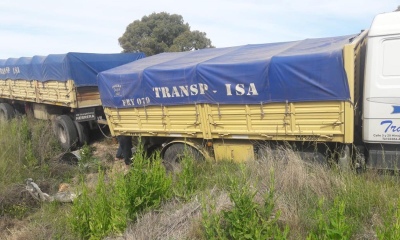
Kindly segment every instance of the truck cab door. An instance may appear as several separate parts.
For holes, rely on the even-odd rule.
[[[365,74],[363,114],[363,141],[369,143],[400,143],[400,12],[396,12],[378,15],[373,22],[369,33],[367,46]]]

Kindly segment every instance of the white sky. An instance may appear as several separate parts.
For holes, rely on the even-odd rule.
[[[68,0],[64,1],[48,0],[0,0],[0,59],[12,57],[29,57],[35,55],[46,55],[56,53],[79,52],[110,53],[122,51],[118,43],[118,39],[125,31],[128,24],[154,12],[165,12],[182,15],[185,21],[191,26],[191,30],[198,30],[206,33],[215,47],[224,47],[258,43],[276,42],[352,34],[369,28],[374,16],[379,13],[394,11],[400,4],[399,0],[262,0],[146,0],[139,1],[129,0]]]

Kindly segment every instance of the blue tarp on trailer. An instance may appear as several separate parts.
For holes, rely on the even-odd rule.
[[[316,39],[308,39],[300,41],[277,43],[248,45],[235,47],[206,49],[195,51],[176,53],[163,53],[143,59],[102,72],[98,76],[100,93],[103,106],[117,108],[139,107],[145,105],[174,105],[200,103],[223,104],[256,104],[274,102],[287,102],[343,100],[350,100],[349,88],[343,62],[343,47],[356,35]]]
[[[14,58],[10,58],[5,60],[0,60],[0,79],[25,80],[37,80],[43,82],[51,80],[62,81],[73,80],[77,87],[90,86],[97,86],[97,74],[101,72],[145,57],[144,53],[125,53],[107,54],[85,53],[75,53],[72,52],[64,54],[51,54],[47,56],[41,56]]]

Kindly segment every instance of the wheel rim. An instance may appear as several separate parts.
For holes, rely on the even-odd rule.
[[[5,122],[7,119],[5,113],[1,108],[0,110],[0,122]]]
[[[62,125],[59,125],[58,128],[59,129],[58,132],[59,138],[61,143],[65,143],[67,142],[66,131]]]

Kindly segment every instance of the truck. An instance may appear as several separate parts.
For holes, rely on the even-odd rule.
[[[97,74],[102,71],[146,57],[143,53],[109,54],[83,53],[70,52],[65,54],[51,54],[47,56],[39,56],[15,58],[11,58],[0,60],[0,121],[6,121],[22,114],[29,114],[38,119],[52,120],[55,133],[63,149],[68,150],[88,142],[90,135],[90,130],[98,127],[98,124],[106,124],[97,84]]]
[[[400,11],[376,15],[369,29],[353,35],[285,42],[247,45],[235,47],[206,49],[179,53],[164,53],[149,57],[99,73],[98,78],[100,95],[107,121],[113,135],[138,137],[149,153],[158,149],[165,162],[172,165],[180,161],[185,152],[197,158],[216,160],[244,161],[257,158],[257,154],[263,154],[263,146],[270,145],[272,149],[281,144],[289,145],[306,158],[324,161],[329,158],[335,160],[341,168],[400,169]]]

